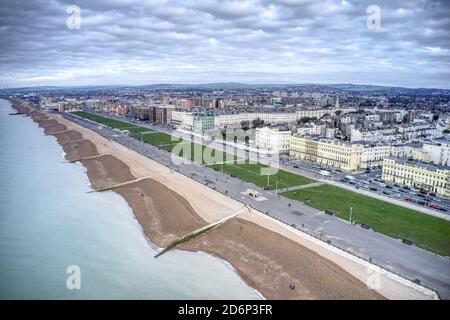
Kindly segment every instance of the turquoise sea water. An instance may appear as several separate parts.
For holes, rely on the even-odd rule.
[[[83,167],[80,163],[72,164],[64,163],[63,151],[54,137],[44,135],[42,129],[28,117],[7,114],[14,112],[8,101],[0,99],[0,299],[256,299],[260,297],[253,289],[247,286],[227,263],[204,253],[192,253],[175,250],[155,259],[156,249],[144,236],[132,212],[123,198],[113,192],[99,193],[85,193],[91,189]],[[81,289],[68,289],[66,283],[68,277],[67,268],[74,265],[80,268]]]

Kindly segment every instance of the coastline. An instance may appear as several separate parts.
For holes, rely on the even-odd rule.
[[[176,173],[170,173],[167,168],[161,173],[162,166],[147,158],[137,156],[133,151],[108,144],[118,144],[109,141],[95,133],[53,114],[46,115],[38,111],[18,106],[13,106],[19,111],[29,114],[44,130],[45,135],[53,135],[64,150],[67,161],[74,161],[84,157],[98,156],[93,159],[79,160],[87,168],[87,174],[93,188],[98,189],[140,178],[146,178],[130,185],[122,186],[114,190],[124,198],[132,209],[146,236],[159,247],[163,247],[173,239],[237,211],[242,205],[220,194],[212,195],[213,191],[199,186]],[[253,212],[233,219],[206,234],[180,246],[181,250],[202,251],[224,260],[236,270],[244,281],[266,298],[271,299],[384,299],[380,293],[367,287],[361,280],[361,275],[357,278],[333,259],[331,255],[327,258],[301,243],[293,235],[287,236],[275,226],[264,225],[272,223],[267,218]],[[148,166],[156,167],[150,171],[136,165],[136,161],[145,161]],[[174,186],[173,182],[168,181],[175,177],[184,185]]]

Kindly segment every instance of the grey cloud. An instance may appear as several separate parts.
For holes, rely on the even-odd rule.
[[[250,1],[224,0],[165,0],[143,1],[132,0],[12,1],[0,2],[0,86],[68,84],[139,84],[160,82],[186,82],[239,81],[260,83],[267,82],[295,83],[302,82],[343,82],[403,85],[408,86],[429,86],[450,87],[450,40],[448,36],[450,27],[449,1],[376,1],[381,8],[381,31],[369,31],[366,26],[367,15],[366,9],[373,1],[313,0],[256,0]],[[66,25],[68,4],[80,5],[82,18],[81,30],[67,30]]]

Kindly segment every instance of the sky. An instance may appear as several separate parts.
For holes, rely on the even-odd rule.
[[[57,85],[137,85],[163,83],[196,83],[237,82],[258,84],[269,83],[347,83],[419,87],[450,88],[450,1],[412,0],[354,0],[271,0],[95,0],[0,0],[0,88],[11,87]]]

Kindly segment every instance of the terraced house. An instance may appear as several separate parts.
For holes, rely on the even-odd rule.
[[[298,135],[292,135],[290,142],[290,149],[289,153],[291,157],[298,159],[304,160],[322,165],[338,168],[345,171],[352,171],[361,169],[361,161],[364,150],[363,146],[356,144],[352,144],[336,140],[327,140],[302,137]]]
[[[383,165],[382,178],[386,183],[397,183],[403,186],[407,186],[434,192],[440,195],[450,197],[450,167],[446,166],[438,166],[418,161],[414,161],[403,158],[398,159],[384,159]]]

